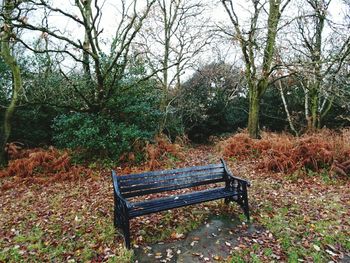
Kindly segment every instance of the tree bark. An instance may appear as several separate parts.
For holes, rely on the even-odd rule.
[[[291,130],[293,131],[296,136],[298,136],[298,134],[297,130],[296,130],[294,125],[289,111],[287,102],[285,98],[282,85],[282,81],[280,80],[279,79],[278,87],[284,107],[287,117],[288,122]]]
[[[250,89],[249,106],[248,128],[248,131],[251,138],[258,139],[260,138],[259,120],[260,108],[260,101],[261,99],[259,95],[256,87]]]
[[[22,82],[20,68],[17,63],[14,57],[11,53],[11,49],[9,43],[9,39],[2,39],[1,50],[1,56],[5,62],[9,67],[12,73],[13,78],[12,89],[12,94],[11,101],[5,112],[4,120],[2,129],[1,133],[0,144],[0,165],[6,165],[8,161],[7,156],[5,149],[7,143],[11,132],[11,122],[19,96],[20,92],[22,89]]]
[[[308,129],[308,130],[313,131],[317,128],[318,124],[318,100],[319,102],[318,94],[318,90],[314,87],[312,87],[310,94],[310,98],[311,116],[311,120],[309,124],[311,124],[310,128],[309,126]]]

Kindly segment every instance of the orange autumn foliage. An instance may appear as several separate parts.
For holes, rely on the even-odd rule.
[[[82,166],[74,165],[71,164],[69,153],[66,151],[60,151],[52,147],[46,150],[41,148],[29,149],[25,150],[10,144],[8,147],[8,151],[10,159],[8,167],[0,172],[0,177],[9,177],[13,178],[12,182],[2,186],[2,190],[14,187],[16,184],[29,182],[36,183],[47,183],[55,181],[73,180],[83,176],[91,176],[92,172],[91,170]]]
[[[181,146],[179,144],[171,143],[167,137],[165,136],[157,136],[154,144],[147,143],[144,149],[146,156],[146,166],[149,170],[153,170],[161,167],[161,161],[165,159],[169,156],[169,154],[181,159],[185,155],[183,155]]]
[[[245,133],[240,133],[235,135],[220,143],[223,155],[226,157],[233,157],[239,159],[254,159],[257,163],[257,167],[264,170],[276,172],[291,173],[303,168],[309,169],[316,172],[325,168],[337,174],[346,175],[350,175],[350,130],[344,130],[338,133],[328,130],[322,130],[316,133],[310,134],[306,134],[298,138],[286,134],[262,133],[262,139],[258,140],[252,139]]]

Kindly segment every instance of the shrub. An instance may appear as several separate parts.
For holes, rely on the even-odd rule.
[[[146,166],[151,170],[162,167],[161,166],[160,160],[161,161],[165,159],[171,155],[180,159],[184,157],[182,152],[181,151],[181,147],[179,144],[171,143],[167,137],[165,136],[161,136],[163,137],[157,136],[154,144],[149,144],[148,142],[145,148],[146,160],[147,158]]]
[[[213,63],[202,66],[198,71],[194,73],[192,77],[183,84],[178,91],[177,98],[177,107],[179,112],[181,112],[182,121],[185,128],[185,132],[192,141],[199,142],[207,141],[210,136],[217,135],[227,132],[231,132],[246,125],[247,117],[247,99],[244,95],[244,83],[242,75],[239,69],[224,63]]]
[[[152,133],[140,129],[135,125],[115,122],[112,118],[107,116],[83,113],[73,113],[58,116],[54,121],[53,127],[54,131],[54,141],[57,146],[64,148],[80,149],[84,153],[90,158],[95,156],[102,157],[119,158],[123,152],[130,152],[137,141],[148,140],[152,137]]]

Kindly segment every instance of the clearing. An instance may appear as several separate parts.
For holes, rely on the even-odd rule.
[[[0,262],[46,261],[63,262],[99,262],[103,261],[114,262],[175,262],[188,262],[188,257],[201,262],[350,262],[350,181],[312,174],[305,176],[288,176],[277,173],[272,174],[256,170],[255,161],[252,157],[250,161],[237,161],[233,159],[225,159],[234,174],[251,181],[252,185],[249,189],[249,193],[252,221],[250,226],[244,224],[244,217],[238,205],[225,206],[221,200],[144,216],[131,221],[131,234],[135,253],[125,250],[122,245],[122,236],[115,231],[112,223],[113,200],[112,184],[109,171],[105,169],[100,175],[68,181],[39,184],[26,184],[0,192]],[[184,149],[184,159],[170,158],[162,164],[162,169],[219,162],[220,152],[214,147],[200,146]],[[1,186],[9,179],[3,176],[0,180]],[[207,248],[208,235],[212,235],[212,240]],[[216,250],[214,244],[222,248]],[[199,251],[201,246],[205,251]]]

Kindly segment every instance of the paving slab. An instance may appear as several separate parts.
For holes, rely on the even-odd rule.
[[[234,233],[232,230],[238,225],[243,223],[236,218],[231,219],[224,217],[212,217],[204,224],[197,229],[187,234],[186,238],[170,243],[161,243],[145,246],[141,246],[134,250],[135,254],[135,262],[142,263],[167,262],[171,263],[173,262],[180,263],[213,262],[226,259],[232,252],[237,242],[237,238],[239,237],[239,233]],[[248,232],[253,232],[257,230],[251,224],[248,228]]]

